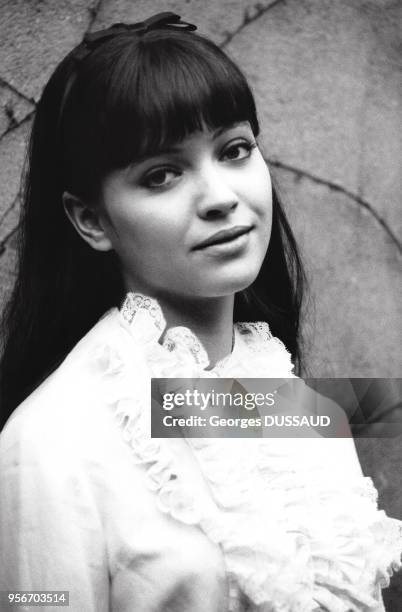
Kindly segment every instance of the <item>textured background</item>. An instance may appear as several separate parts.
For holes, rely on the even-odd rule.
[[[306,261],[311,284],[311,297],[305,325],[309,372],[311,376],[401,377],[402,284],[399,279],[402,256],[402,216],[400,210],[402,142],[400,130],[402,98],[401,93],[401,40],[402,2],[398,0],[214,0],[66,0],[0,0],[0,309],[13,282],[19,203],[19,182],[27,137],[41,90],[59,60],[89,31],[119,21],[141,20],[156,10],[174,10],[195,23],[238,62],[249,78],[256,95],[262,127],[262,146],[286,203],[288,213]],[[392,440],[360,440],[358,447],[365,472],[372,474],[381,494],[381,503],[391,514],[401,516],[401,438]],[[397,612],[402,609],[402,581],[389,594],[388,609]]]

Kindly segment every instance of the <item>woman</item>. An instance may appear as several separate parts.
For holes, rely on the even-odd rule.
[[[292,360],[299,364],[299,317],[303,276],[296,246],[257,143],[258,124],[253,97],[241,71],[217,48],[174,14],[164,13],[132,26],[118,25],[89,36],[60,64],[43,92],[33,127],[23,222],[19,276],[5,319],[6,339],[2,367],[2,404],[6,418],[19,402],[1,435],[1,512],[2,590],[70,590],[70,607],[75,611],[190,611],[254,610],[278,612],[384,610],[380,592],[399,562],[401,539],[400,525],[377,510],[371,481],[363,477],[350,439],[249,440],[187,439],[152,440],[149,436],[150,378],[246,377],[294,377]]]

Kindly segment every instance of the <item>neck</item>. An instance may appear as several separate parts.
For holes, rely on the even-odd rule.
[[[199,339],[207,352],[211,366],[229,354],[232,350],[233,334],[233,317],[234,295],[224,297],[197,299],[184,299],[177,300],[164,296],[157,296],[167,323],[167,328],[178,326],[188,327]]]

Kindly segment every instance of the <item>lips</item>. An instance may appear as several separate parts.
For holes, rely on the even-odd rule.
[[[214,245],[221,244],[232,241],[240,236],[245,234],[251,231],[252,226],[236,226],[226,230],[222,230],[214,234],[195,246],[192,250],[198,250],[206,248]]]

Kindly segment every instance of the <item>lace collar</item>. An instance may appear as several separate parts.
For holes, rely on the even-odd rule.
[[[195,368],[198,372],[180,374],[198,376],[287,377],[292,376],[293,366],[290,355],[281,341],[271,335],[267,322],[243,322],[234,324],[234,340],[232,352],[216,364],[213,368],[209,369],[209,357],[201,342],[189,328],[182,326],[172,327],[166,331],[166,322],[161,307],[156,299],[137,293],[130,292],[126,296],[120,310],[121,315],[132,336],[149,350],[153,348],[156,353],[151,361],[159,361],[169,354],[179,368],[164,372],[164,376],[180,376],[179,365]],[[165,334],[161,345],[159,339]],[[253,359],[249,359],[251,351]],[[163,377],[160,371],[158,374]]]
[[[236,342],[233,352],[221,362],[220,369],[206,370],[207,356],[201,344],[188,328],[173,328],[167,331],[163,344],[158,343],[167,325],[156,300],[137,294],[128,294],[119,314],[119,322],[128,333],[121,342],[115,333],[112,340],[97,348],[91,363],[99,363],[101,379],[98,389],[101,399],[110,406],[135,464],[143,467],[146,486],[154,492],[157,508],[177,521],[201,528],[210,540],[221,547],[228,577],[228,608],[229,612],[273,610],[280,612],[310,612],[320,609],[336,612],[378,609],[378,589],[372,587],[380,580],[386,585],[393,570],[399,567],[400,548],[402,543],[399,523],[376,511],[376,494],[370,479],[337,468],[338,462],[328,461],[328,445],[312,444],[311,439],[225,439],[189,438],[184,441],[197,461],[207,487],[200,487],[175,454],[170,439],[156,439],[149,436],[149,377],[176,377],[281,378],[293,376],[290,356],[281,342],[272,336],[266,323],[240,323],[235,325]],[[348,457],[350,439],[336,439],[339,456]]]

